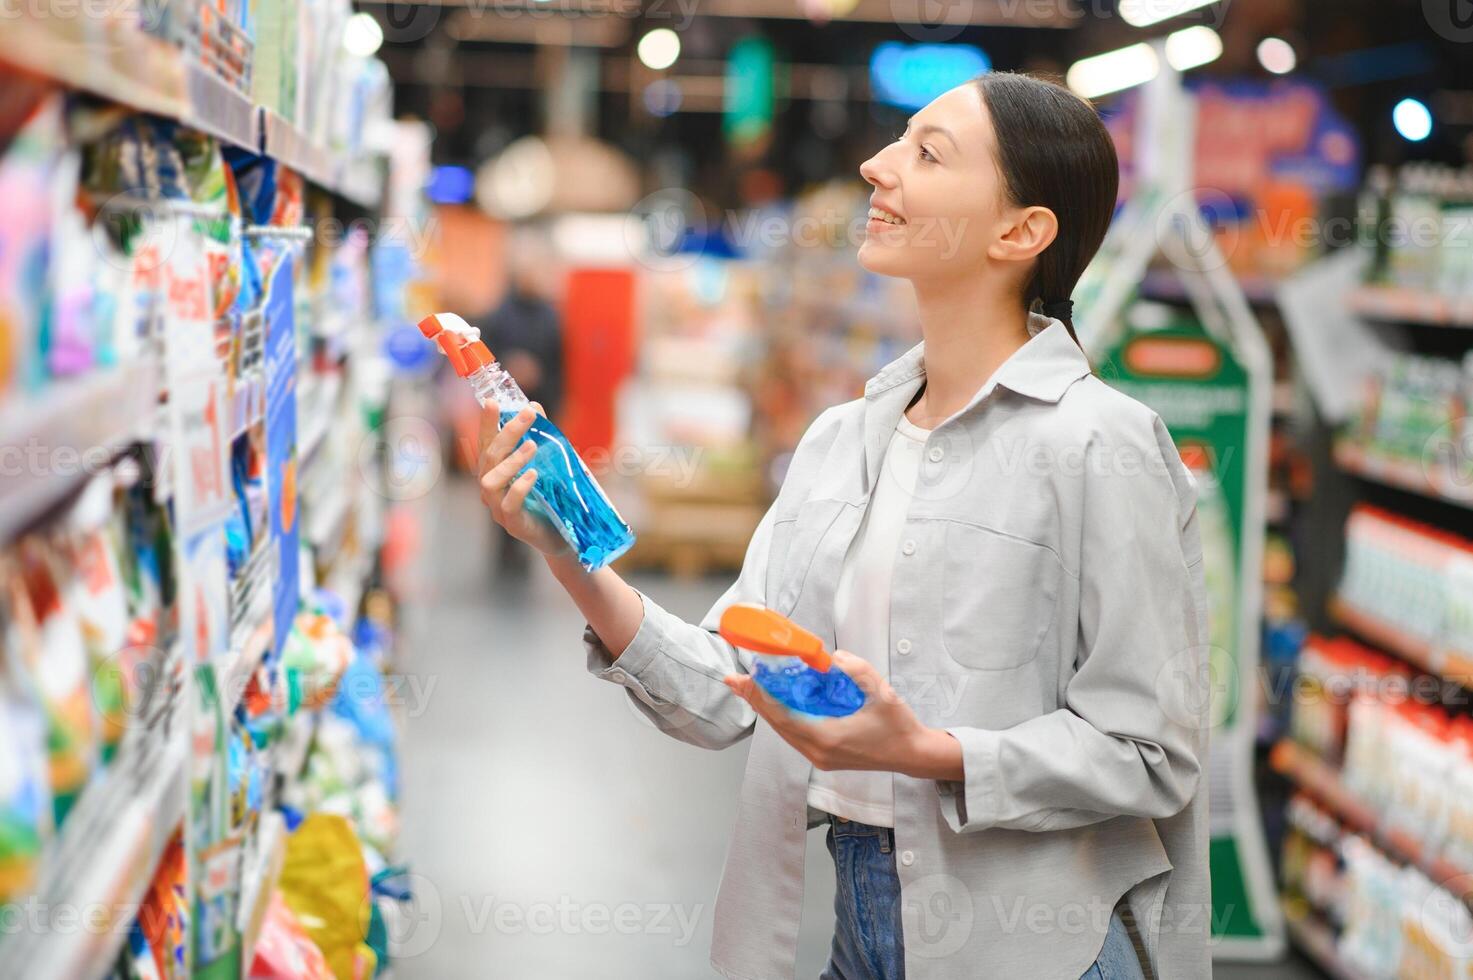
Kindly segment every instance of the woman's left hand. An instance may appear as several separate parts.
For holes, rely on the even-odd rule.
[[[730,674],[723,679],[729,688],[748,703],[784,739],[821,770],[862,770],[895,772],[918,778],[960,781],[964,779],[961,745],[946,731],[927,727],[869,662],[845,650],[833,652],[834,666],[844,670],[866,695],[866,704],[857,712],[846,717],[811,720],[794,713],[768,695],[749,674]]]

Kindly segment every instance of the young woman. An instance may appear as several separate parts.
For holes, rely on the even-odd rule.
[[[738,579],[698,625],[681,621],[607,569],[585,575],[552,530],[522,508],[536,471],[515,476],[530,456],[516,445],[532,418],[528,412],[498,431],[495,412],[485,416],[482,495],[497,522],[538,548],[588,621],[584,633],[591,672],[625,687],[639,709],[673,737],[710,749],[752,738],[742,797],[717,902],[712,964],[725,977],[762,980],[793,977],[807,829],[825,823],[838,875],[837,924],[825,980],[1026,980],[1142,977],[1143,966],[1118,912],[1128,904],[1151,975],[1168,980],[1210,977],[1206,802],[1203,796],[1206,610],[1193,483],[1158,415],[1094,377],[1073,333],[1068,295],[1103,239],[1117,194],[1117,157],[1093,108],[1060,87],[1024,75],[988,74],[942,95],[911,118],[904,133],[860,167],[873,190],[861,265],[912,281],[924,340],[868,381],[863,398],[825,410],[801,439],[778,497],[756,530]],[[803,720],[769,699],[750,679],[751,657],[716,634],[720,612],[737,600],[772,606],[826,639],[839,665],[872,694],[864,709],[845,719]]]

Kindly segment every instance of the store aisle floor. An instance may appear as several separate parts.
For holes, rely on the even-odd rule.
[[[422,593],[411,599],[402,666],[426,695],[410,708],[404,740],[404,846],[425,893],[407,948],[424,952],[405,963],[406,975],[449,980],[589,980],[607,977],[677,980],[714,976],[708,965],[713,901],[730,832],[747,746],[712,753],[681,744],[659,733],[629,707],[620,689],[587,676],[580,639],[583,619],[538,562],[521,582],[493,582],[493,531],[468,481],[453,482],[424,508]],[[818,975],[832,925],[832,870],[820,837],[814,837],[812,880],[827,883],[809,890],[802,975]],[[658,578],[639,580],[670,609],[693,620],[701,616],[724,588],[718,580],[682,584]]]
[[[407,954],[397,975],[448,980],[588,980],[599,978],[690,980],[714,976],[708,965],[712,910],[747,747],[713,753],[685,746],[657,732],[628,706],[622,691],[586,676],[579,637],[583,620],[538,562],[524,578],[494,581],[492,528],[467,480],[446,485],[423,507],[423,564],[416,593],[407,600],[403,658],[406,723],[403,750],[403,851],[418,876],[417,917],[399,934]],[[832,868],[818,832],[812,836],[798,977],[815,978],[823,967],[832,926]],[[651,576],[633,580],[687,620],[700,618],[728,583],[720,578],[687,583]],[[1218,968],[1218,979],[1295,980],[1319,975],[1296,962],[1276,968]]]

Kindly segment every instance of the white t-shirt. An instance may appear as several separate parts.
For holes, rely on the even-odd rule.
[[[889,674],[890,587],[897,551],[919,472],[922,450],[931,431],[912,424],[903,414],[884,454],[879,478],[870,497],[866,513],[846,555],[835,595],[836,645],[867,660],[887,679]],[[807,802],[815,808],[851,820],[884,827],[894,827],[893,774],[887,771],[812,771]]]

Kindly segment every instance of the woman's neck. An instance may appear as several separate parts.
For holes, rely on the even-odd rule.
[[[913,281],[924,343],[926,379],[925,390],[907,416],[914,424],[931,429],[962,409],[1010,355],[1029,339],[1027,312],[1016,301],[1016,287],[987,281],[979,275],[969,281]]]

